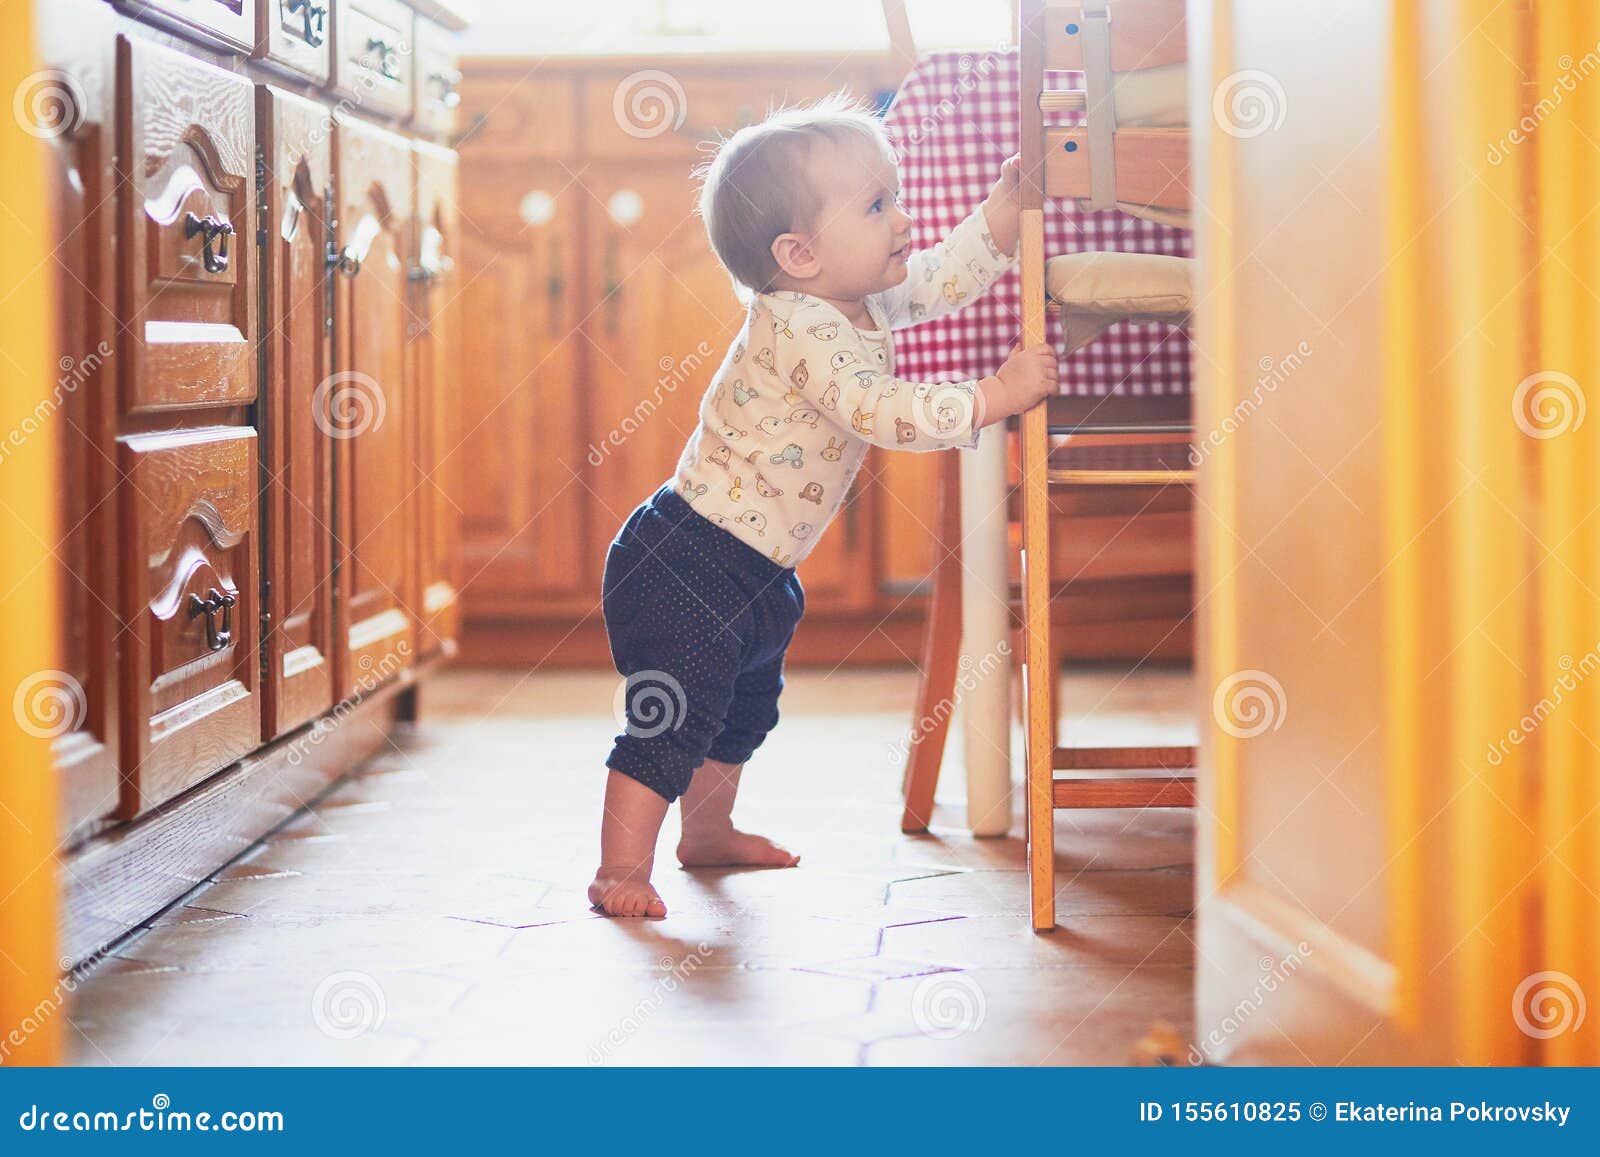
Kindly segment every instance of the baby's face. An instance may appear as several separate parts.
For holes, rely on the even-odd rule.
[[[824,141],[810,152],[808,178],[821,195],[823,206],[812,229],[812,247],[821,269],[806,291],[833,298],[855,298],[887,289],[905,280],[912,218],[898,206],[899,176],[896,166],[884,151],[852,143],[839,146]]]

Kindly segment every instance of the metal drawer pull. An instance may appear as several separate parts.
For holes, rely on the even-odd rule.
[[[308,46],[315,48],[323,45],[324,39],[323,35],[327,10],[325,6],[315,5],[309,0],[287,0],[287,9],[289,13],[301,12],[303,20],[302,38]]]
[[[233,225],[212,215],[202,218],[189,211],[185,218],[185,238],[192,238],[198,233],[203,235],[203,265],[208,272],[217,273],[226,271],[229,261],[228,240],[235,232]]]
[[[377,53],[376,69],[387,79],[399,81],[398,48],[380,37],[369,37],[367,43],[368,54]],[[374,67],[370,63],[367,67]]]
[[[237,597],[232,593],[224,593],[213,586],[206,599],[201,599],[198,595],[191,593],[189,603],[189,618],[193,619],[204,613],[206,620],[206,637],[208,651],[218,651],[232,644],[232,609],[237,603]],[[215,615],[221,611],[221,626],[219,630]]]
[[[439,88],[439,102],[445,109],[454,110],[461,104],[461,97],[458,90],[462,79],[462,72],[453,69],[447,71],[441,70],[430,73],[428,79]]]

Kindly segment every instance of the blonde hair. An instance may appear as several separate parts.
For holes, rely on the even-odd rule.
[[[715,156],[695,168],[694,176],[702,181],[698,207],[718,260],[738,284],[755,293],[768,292],[781,271],[771,251],[773,241],[782,234],[813,225],[822,207],[821,194],[807,181],[805,163],[814,144],[822,139],[840,147],[848,143],[865,144],[893,154],[880,120],[864,102],[840,90],[809,105],[787,107],[769,113],[763,121],[742,128],[717,144]]]

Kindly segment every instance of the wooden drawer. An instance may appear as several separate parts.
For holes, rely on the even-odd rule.
[[[414,123],[420,131],[447,137],[456,132],[462,75],[458,65],[456,39],[454,33],[429,20],[418,16],[416,20],[413,87],[415,107],[413,111]]]
[[[128,412],[246,404],[255,397],[254,322],[254,181],[252,87],[249,81],[159,45],[123,37],[118,40],[118,152],[122,253],[123,405]]]
[[[150,809],[238,759],[260,743],[257,693],[256,436],[249,427],[213,427],[124,437],[118,463],[125,476],[119,500],[123,546],[124,687],[123,814],[129,818]]]
[[[172,25],[187,33],[199,35],[202,39],[215,39],[248,52],[255,44],[256,18],[255,9],[257,2],[268,4],[269,0],[119,0],[119,6],[159,22]]]
[[[319,82],[326,82],[330,77],[331,43],[333,39],[333,17],[330,10],[335,0],[258,0],[258,27],[255,56],[279,65]]]
[[[402,117],[412,113],[415,40],[414,13],[396,0],[342,0],[336,10],[333,71],[334,86],[353,101],[353,110]]]

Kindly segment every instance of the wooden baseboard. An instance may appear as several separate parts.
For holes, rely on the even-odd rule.
[[[602,620],[595,615],[576,623],[569,619],[469,619],[462,624],[461,664],[488,667],[610,669],[612,664]],[[1065,595],[1061,600],[1066,610],[1053,629],[1060,659],[1075,662],[1189,662],[1193,655],[1192,620],[1184,619],[1178,605],[1157,608],[1147,617],[1108,620],[1078,619],[1077,611],[1091,612],[1098,608]],[[793,666],[858,666],[911,665],[921,660],[924,607],[920,605],[886,617],[879,613],[808,617],[797,632],[786,661]]]
[[[444,664],[433,659],[331,716],[284,736],[153,811],[84,844],[60,863],[61,920],[60,937],[63,969],[81,962],[156,916],[300,812],[327,789],[385,748],[399,707],[414,696],[418,680]]]

